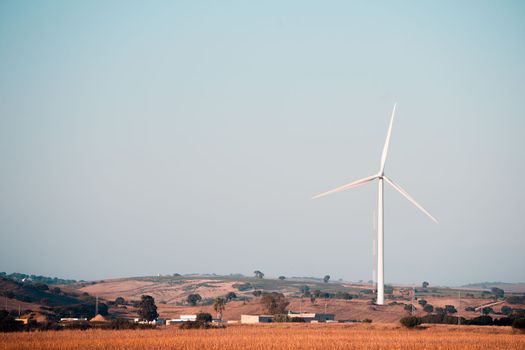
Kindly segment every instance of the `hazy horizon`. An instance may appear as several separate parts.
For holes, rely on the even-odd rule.
[[[373,212],[376,205],[376,182],[314,201],[311,196],[377,172],[393,103],[398,102],[386,172],[440,221],[435,224],[385,184],[385,282],[460,285],[484,281],[524,282],[525,240],[521,223],[525,186],[519,177],[524,171],[525,4],[516,0],[493,3],[443,1],[439,3],[403,2],[243,2],[139,1],[43,2],[1,1],[0,6],[0,200],[1,271],[91,280],[118,277],[197,272],[221,274],[263,272],[268,276],[325,276],[355,281],[372,279]]]

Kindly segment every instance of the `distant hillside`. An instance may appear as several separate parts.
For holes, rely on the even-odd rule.
[[[259,314],[267,312],[261,302],[262,295],[272,292],[283,293],[289,303],[288,310],[335,313],[337,319],[370,319],[376,322],[395,322],[407,314],[407,305],[415,303],[417,315],[427,314],[419,302],[423,299],[432,306],[442,308],[448,305],[454,305],[463,317],[476,317],[480,312],[473,312],[475,308],[496,301],[489,288],[497,287],[505,290],[506,300],[496,305],[489,313],[494,317],[502,317],[502,307],[508,306],[516,310],[524,308],[524,300],[519,291],[525,292],[525,285],[496,282],[488,282],[453,288],[430,285],[426,288],[398,285],[386,287],[386,306],[374,305],[375,292],[372,284],[337,281],[324,282],[321,278],[308,277],[256,278],[236,274],[221,276],[213,274],[201,275],[193,274],[189,275],[151,276],[113,279],[87,282],[83,281],[58,285],[35,282],[32,278],[19,280],[24,274],[0,278],[0,296],[4,296],[9,310],[14,313],[20,308],[23,314],[27,310],[39,311],[51,318],[68,317],[93,317],[95,313],[95,295],[99,297],[99,311],[104,315],[108,314],[112,317],[137,317],[137,307],[142,294],[154,297],[160,316],[173,319],[183,314],[191,314],[204,311],[213,313],[213,301],[219,297],[227,299],[224,319],[238,320],[241,314]],[[192,294],[197,294],[201,297],[196,304],[189,303],[188,296]]]
[[[8,274],[5,272],[0,272],[0,277],[4,277],[18,282],[28,282],[43,283],[49,285],[54,285],[61,284],[63,285],[68,284],[72,284],[78,282],[75,280],[67,279],[63,279],[55,277],[51,277],[38,275],[31,275],[20,273],[15,272],[15,273]]]
[[[473,283],[461,286],[467,288],[480,289],[484,289],[489,290],[494,287],[502,289],[506,292],[511,293],[525,293],[525,283],[516,283],[496,282],[481,282],[477,283]]]
[[[72,317],[93,317],[95,313],[95,298],[86,293],[82,293],[65,289],[64,285],[50,287],[46,284],[40,283],[35,283],[28,281],[20,282],[4,277],[0,277],[0,295],[3,297],[2,304],[6,306],[8,310],[16,314],[18,310],[23,314],[33,311],[38,311],[43,313],[49,318]],[[108,306],[101,302],[99,305],[99,310],[101,314],[107,314]]]
[[[127,317],[137,317],[137,305],[142,295],[154,296],[161,318],[176,318],[183,314],[192,314],[202,311],[213,313],[213,301],[219,297],[226,298],[234,292],[233,297],[227,301],[224,319],[231,320],[239,320],[241,314],[261,314],[266,312],[261,302],[261,294],[269,292],[283,293],[290,303],[288,309],[295,311],[326,312],[335,314],[337,320],[348,319],[360,320],[369,318],[375,322],[395,322],[407,314],[405,306],[414,302],[412,293],[416,293],[416,313],[421,316],[426,314],[418,300],[423,299],[435,307],[443,308],[447,305],[455,305],[463,317],[479,317],[479,312],[471,311],[476,307],[494,302],[493,295],[489,292],[476,288],[453,288],[434,286],[426,288],[399,285],[387,287],[387,305],[381,306],[374,305],[373,301],[375,296],[373,286],[369,284],[334,281],[325,282],[320,278],[298,277],[280,279],[270,278],[258,278],[235,275],[222,276],[214,275],[182,275],[177,274],[170,276],[149,276],[77,283],[68,287],[79,292],[84,292],[104,298],[110,306],[109,314]],[[189,294],[197,294],[202,298],[196,305],[191,305],[188,301]],[[501,307],[509,304],[505,303],[495,307],[492,315],[500,315]],[[523,308],[520,302],[512,305],[512,308]],[[119,305],[114,302],[118,298],[125,301]],[[461,300],[457,297],[461,291]],[[468,306],[470,311],[465,310]]]
[[[4,277],[0,277],[0,290],[4,296],[24,302],[40,304],[47,306],[59,306],[75,304],[79,302],[76,296],[65,295],[60,288],[56,287],[50,289],[46,284],[38,283],[26,283],[14,281]]]

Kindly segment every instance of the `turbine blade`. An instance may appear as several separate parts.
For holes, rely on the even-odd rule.
[[[431,219],[435,222],[438,223],[437,219],[435,218],[426,210],[409,195],[402,187],[395,183],[392,180],[385,176],[382,177],[395,189],[399,192],[408,200],[413,204]]]
[[[389,126],[386,139],[385,142],[381,157],[381,161],[380,174],[383,174],[385,166],[388,151],[391,135],[393,124],[396,109],[397,103],[395,103],[392,112]]]
[[[377,178],[379,176],[375,175],[374,175],[361,179],[360,179],[350,183],[325,192],[319,194],[311,198],[314,199],[325,196],[330,194],[339,192],[352,188],[362,185]]]

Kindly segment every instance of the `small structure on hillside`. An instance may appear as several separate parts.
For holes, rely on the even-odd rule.
[[[241,323],[244,324],[266,323],[270,323],[274,320],[272,315],[241,315]]]
[[[293,318],[298,318],[302,319],[306,322],[324,322],[335,321],[335,314],[327,314],[315,313],[297,312],[289,311],[288,313],[288,317]]]
[[[100,314],[97,314],[97,315],[89,320],[89,322],[109,322],[105,317]]]

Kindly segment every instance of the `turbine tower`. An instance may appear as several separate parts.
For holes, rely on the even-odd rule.
[[[384,217],[384,182],[386,182],[431,219],[437,223],[436,219],[410,196],[403,188],[385,175],[385,167],[394,118],[397,104],[394,105],[386,138],[381,157],[379,172],[371,176],[367,177],[319,194],[313,197],[314,199],[356,187],[377,179],[378,181],[378,201],[377,224],[378,233],[377,237],[377,267],[378,271],[377,280],[377,305],[384,305]]]

